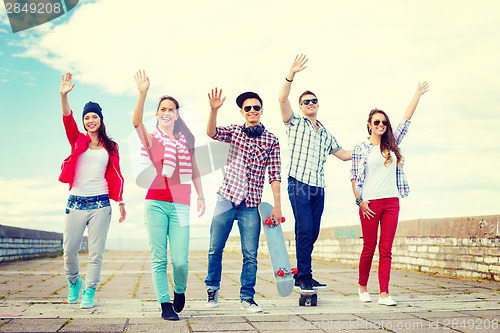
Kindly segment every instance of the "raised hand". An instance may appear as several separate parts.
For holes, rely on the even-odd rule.
[[[307,68],[306,64],[308,60],[308,58],[303,54],[299,54],[301,55],[296,55],[295,59],[292,63],[290,70],[290,71],[294,73],[294,74],[303,70],[303,69]]]
[[[72,83],[72,74],[69,72],[68,72],[64,75],[62,75],[62,78],[60,88],[60,94],[62,95],[66,95],[72,90],[75,85],[76,84]]]
[[[211,109],[212,110],[218,110],[223,104],[226,98],[227,97],[221,97],[222,93],[222,89],[219,90],[216,86],[216,88],[212,89],[208,96]]]
[[[427,81],[425,81],[421,84],[419,83],[417,87],[417,93],[421,95],[429,91],[429,85]]]
[[[150,86],[150,82],[149,79],[144,70],[139,70],[134,76],[134,78],[136,82],[137,87],[140,93],[141,92],[147,92]]]

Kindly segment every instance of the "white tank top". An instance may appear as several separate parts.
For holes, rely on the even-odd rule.
[[[363,187],[363,200],[370,200],[386,198],[399,197],[396,180],[396,170],[397,160],[394,152],[390,152],[392,161],[390,164],[384,165],[385,160],[380,151],[380,146],[378,145],[373,147],[367,159],[366,167],[365,171],[366,175],[365,181]]]
[[[83,153],[80,156],[76,166],[75,177],[72,189],[70,190],[70,194],[81,196],[92,196],[104,194],[108,194],[108,186],[105,177],[105,173],[109,159],[109,155],[105,148],[94,150],[88,149]]]

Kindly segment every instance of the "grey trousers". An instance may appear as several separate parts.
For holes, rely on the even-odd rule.
[[[64,232],[63,236],[64,264],[66,277],[74,284],[80,274],[78,256],[85,229],[88,226],[88,249],[89,253],[87,271],[85,282],[86,288],[92,288],[96,289],[100,281],[100,277],[104,250],[111,219],[111,206],[89,210],[80,210],[74,209],[69,211],[66,215]]]

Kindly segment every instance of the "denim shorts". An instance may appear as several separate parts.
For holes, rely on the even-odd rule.
[[[110,202],[109,197],[106,193],[102,195],[92,196],[80,196],[70,195],[67,204],[66,210],[66,214],[73,210],[93,210],[101,208],[110,206]]]

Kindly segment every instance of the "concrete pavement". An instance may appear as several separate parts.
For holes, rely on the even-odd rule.
[[[241,264],[241,253],[224,253],[223,276],[219,308],[209,309],[205,307],[206,291],[203,281],[207,270],[206,251],[193,251],[190,256],[190,269],[186,307],[180,314],[181,320],[177,322],[164,321],[160,317],[160,308],[155,299],[150,270],[150,256],[148,251],[107,251],[104,260],[101,284],[96,294],[96,308],[83,310],[76,304],[66,304],[67,286],[63,273],[62,257],[15,262],[0,266],[0,332],[239,332],[300,331],[333,332],[500,332],[500,283],[483,280],[466,280],[406,271],[392,271],[391,293],[399,305],[395,307],[378,306],[376,294],[372,293],[373,303],[360,303],[357,294],[357,267],[321,260],[314,260],[314,278],[328,284],[328,289],[319,292],[318,307],[298,307],[298,293],[283,298],[277,293],[269,257],[264,253],[259,258],[259,265],[256,301],[265,311],[260,314],[251,314],[239,308],[239,279]],[[378,289],[376,267],[374,267],[368,287],[373,293]],[[82,273],[86,270],[86,253],[80,256]]]

